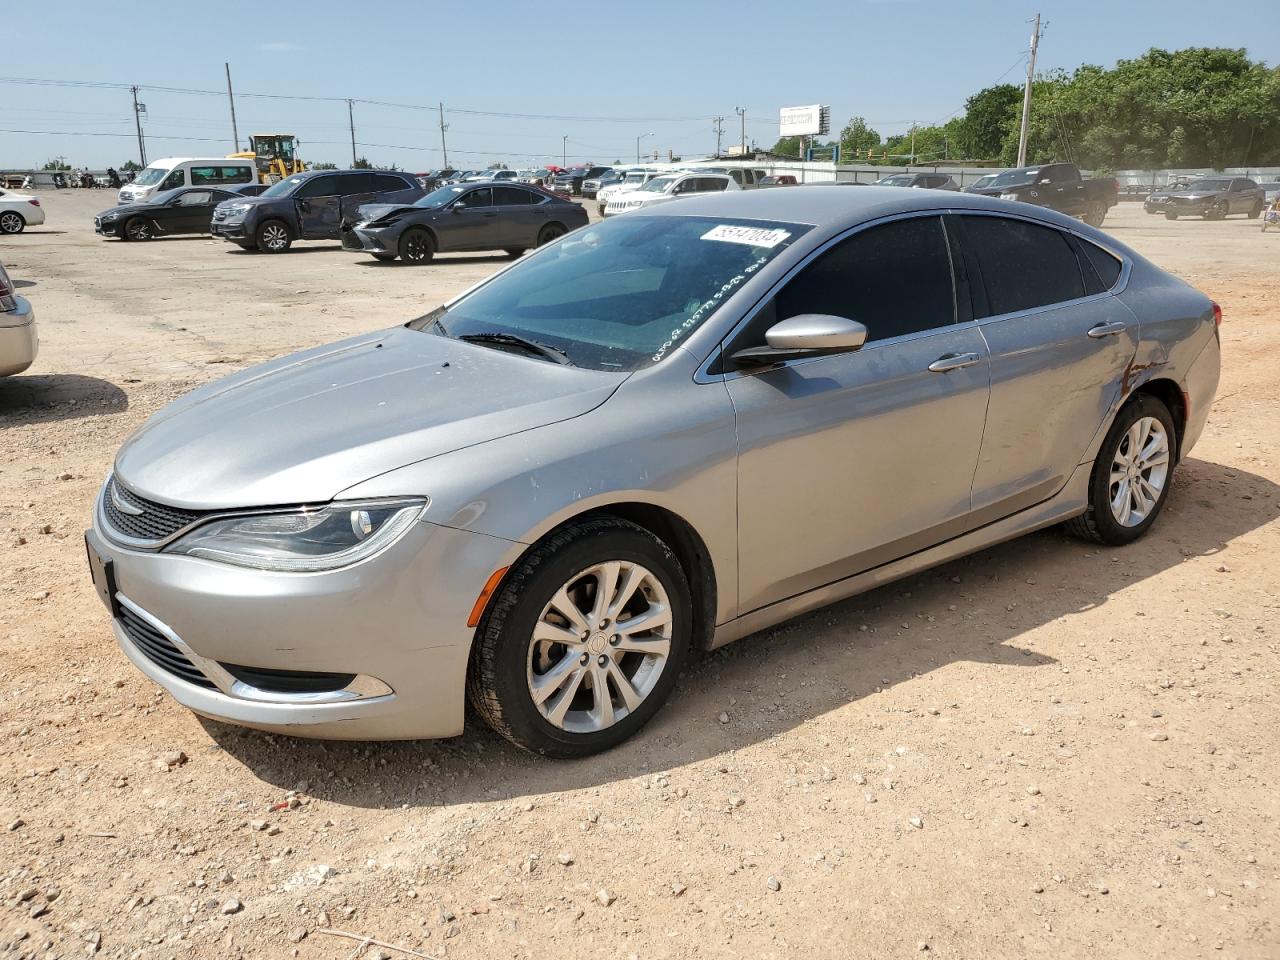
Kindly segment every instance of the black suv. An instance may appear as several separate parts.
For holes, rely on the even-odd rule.
[[[612,168],[605,166],[581,166],[567,169],[556,175],[551,186],[552,190],[559,193],[566,193],[577,196],[582,195],[582,188],[584,180],[597,178]]]
[[[244,249],[256,249],[270,253],[286,252],[296,239],[340,239],[340,227],[361,205],[373,203],[410,204],[424,195],[424,190],[412,174],[387,171],[350,170],[346,171],[314,171],[290,176],[270,186],[260,196],[222,202],[214,210],[211,226],[211,234],[232,242]]]

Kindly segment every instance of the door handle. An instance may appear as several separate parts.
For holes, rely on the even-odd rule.
[[[947,354],[928,365],[928,370],[932,372],[947,372],[977,364],[982,361],[977,353],[965,353],[961,354]]]
[[[1087,331],[1087,335],[1091,338],[1100,339],[1121,334],[1127,329],[1127,325],[1122,322],[1111,322],[1109,323],[1101,323],[1092,327]]]

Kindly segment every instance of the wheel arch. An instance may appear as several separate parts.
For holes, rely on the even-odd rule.
[[[1156,377],[1137,386],[1126,399],[1126,403],[1135,396],[1150,395],[1164,404],[1173,418],[1175,429],[1175,443],[1174,462],[1181,461],[1183,441],[1188,418],[1186,397],[1180,385],[1168,377]]]

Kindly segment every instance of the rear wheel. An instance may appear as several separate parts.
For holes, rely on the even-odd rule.
[[[509,248],[504,251],[509,258],[516,259],[523,255],[525,252],[525,248]]]
[[[565,227],[558,223],[551,223],[545,225],[540,231],[537,238],[537,246],[541,246],[545,244],[553,241],[564,235],[567,231]]]
[[[291,234],[286,224],[279,220],[268,220],[257,228],[255,236],[257,248],[264,252],[273,254],[286,252],[290,249],[293,239]]]
[[[1176,439],[1173,417],[1164,403],[1154,397],[1143,394],[1133,399],[1121,410],[1103,442],[1093,466],[1089,488],[1089,506],[1084,514],[1067,522],[1067,528],[1080,537],[1111,545],[1125,545],[1143,536],[1154,522],[1167,499],[1172,478]]]
[[[1251,219],[1257,219],[1262,213],[1265,207],[1264,203],[1262,201],[1258,201],[1253,208],[1252,207],[1247,216]]]
[[[430,232],[422,228],[411,228],[403,233],[399,242],[399,255],[405,263],[420,265],[430,262],[435,252],[435,242]]]
[[[20,214],[15,211],[5,211],[0,214],[0,234],[15,235],[21,233],[25,229],[26,223],[25,218]]]
[[[1172,221],[1177,220],[1179,216],[1178,212],[1174,211],[1166,211],[1165,215],[1166,219]]]
[[[621,519],[604,517],[570,525],[531,549],[507,575],[477,631],[468,678],[468,693],[475,708],[497,732],[526,750],[558,758],[582,757],[613,747],[638,731],[657,711],[670,694],[687,652],[692,632],[692,605],[685,573],[671,550],[651,532]]]
[[[133,241],[145,241],[153,238],[151,223],[142,217],[134,217],[125,223],[123,235],[126,239]]]
[[[1093,227],[1098,228],[1103,224],[1107,211],[1107,205],[1101,201],[1093,201],[1088,206],[1085,214],[1083,218],[1085,223]]]

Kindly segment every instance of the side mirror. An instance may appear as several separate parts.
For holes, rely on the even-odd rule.
[[[778,322],[768,329],[765,336],[767,346],[739,350],[730,356],[730,361],[739,366],[764,366],[799,358],[857,351],[866,343],[867,331],[863,324],[843,317],[819,314],[803,314]]]

